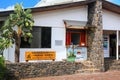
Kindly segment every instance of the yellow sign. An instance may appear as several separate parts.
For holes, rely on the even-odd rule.
[[[54,61],[56,57],[56,52],[54,51],[28,51],[25,53],[25,57],[26,61],[31,60],[53,60]]]

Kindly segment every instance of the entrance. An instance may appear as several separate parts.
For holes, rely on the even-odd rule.
[[[104,35],[103,39],[104,43],[103,42],[104,52],[104,57],[107,58],[116,58],[116,32],[114,31],[106,31],[108,30],[104,31]]]
[[[116,58],[116,34],[110,34],[110,57],[112,58]]]

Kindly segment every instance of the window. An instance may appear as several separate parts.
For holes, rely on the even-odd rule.
[[[73,45],[77,45],[80,44],[80,33],[71,33],[71,42]]]
[[[66,34],[66,45],[72,45],[70,44],[82,46],[86,46],[86,31],[82,30],[71,30],[67,29]]]
[[[42,28],[42,29],[41,33],[42,31],[41,42],[41,48],[51,48],[51,28],[50,27],[48,28],[47,26],[46,28]]]
[[[35,27],[37,26],[33,27],[33,31],[32,32],[33,38],[31,43],[28,43],[28,40],[26,43],[23,39],[22,37],[21,39],[21,48],[51,48],[51,28],[49,27]]]

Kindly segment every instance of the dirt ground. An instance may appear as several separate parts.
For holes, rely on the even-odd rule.
[[[120,71],[106,71],[108,72],[94,73],[85,73],[79,74],[81,73],[77,74],[69,75],[57,76],[43,77],[34,78],[24,79],[20,79],[23,80],[120,80]]]

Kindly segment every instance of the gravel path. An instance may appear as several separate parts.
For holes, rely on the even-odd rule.
[[[23,80],[120,80],[120,71],[107,71],[109,72],[97,73],[87,73],[79,74],[81,73],[77,74],[69,75],[57,76],[43,77],[34,78],[24,79],[20,79]]]

